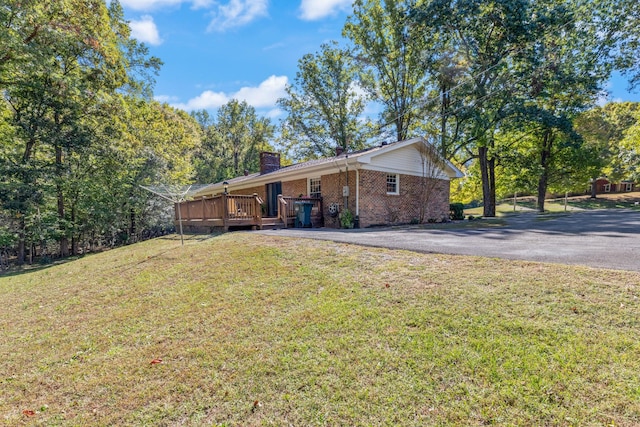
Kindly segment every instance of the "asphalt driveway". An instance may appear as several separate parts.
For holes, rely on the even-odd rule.
[[[499,227],[485,227],[480,221],[477,228],[465,228],[433,229],[416,226],[351,230],[317,229],[286,229],[257,231],[263,234],[317,239],[395,249],[405,249],[419,252],[469,255],[579,265],[622,270],[640,271],[640,211],[622,210],[595,210],[561,215],[539,216],[534,213],[526,213],[507,218],[507,225]]]

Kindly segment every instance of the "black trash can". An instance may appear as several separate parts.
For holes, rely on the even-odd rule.
[[[294,203],[295,207],[296,215],[296,222],[295,227],[312,227],[311,218],[311,213],[313,206],[313,202],[305,202],[299,201]]]

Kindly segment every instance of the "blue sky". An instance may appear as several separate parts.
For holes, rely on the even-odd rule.
[[[278,120],[282,115],[276,105],[276,100],[285,95],[284,88],[295,77],[298,61],[304,54],[317,52],[323,42],[331,40],[342,41],[341,32],[353,0],[120,0],[135,37],[149,46],[151,54],[164,61],[155,89],[156,99],[186,110],[203,109],[214,110],[234,98],[246,101],[257,109],[259,113]],[[621,100],[640,101],[640,94],[627,92],[627,82],[617,76],[608,84],[609,100]]]

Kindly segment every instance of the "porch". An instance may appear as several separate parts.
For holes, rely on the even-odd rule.
[[[299,213],[296,208],[300,209],[303,203],[311,203],[311,227],[318,227],[323,225],[323,210],[321,198],[311,198],[289,197],[278,195],[276,216],[266,216],[265,202],[256,194],[250,195],[221,194],[216,196],[187,201],[175,204],[175,213],[174,222],[178,228],[181,221],[183,229],[189,231],[200,232],[222,227],[226,232],[231,228],[247,228],[258,229],[283,227],[281,228],[295,227]]]

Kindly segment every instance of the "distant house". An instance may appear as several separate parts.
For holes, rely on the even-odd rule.
[[[224,216],[230,216],[224,224],[225,228],[235,224],[261,227],[267,225],[297,226],[295,205],[305,202],[313,205],[313,226],[340,227],[340,216],[348,210],[356,221],[356,226],[362,227],[447,220],[449,213],[449,180],[462,177],[462,172],[449,162],[441,158],[429,143],[422,138],[415,138],[351,153],[337,151],[335,156],[282,167],[279,153],[260,153],[260,173],[248,174],[204,187],[195,194],[190,206],[182,206],[182,216],[188,216],[187,223],[194,226],[201,220],[208,226],[220,225],[212,217],[225,210]],[[232,205],[228,202],[221,202],[220,207],[206,206],[207,201],[222,197],[232,199],[236,197],[248,197],[260,204],[260,209],[249,206],[252,202],[239,206],[236,199]]]
[[[610,181],[607,177],[601,177],[592,182],[591,186],[595,185],[595,194],[620,193],[636,191],[637,187],[635,183],[628,180],[624,180],[618,183]],[[593,194],[591,187],[589,193]]]

